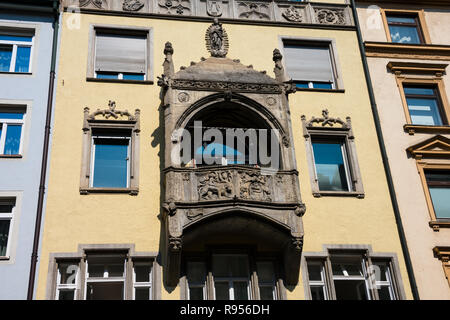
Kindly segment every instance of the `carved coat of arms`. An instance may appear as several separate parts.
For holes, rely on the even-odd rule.
[[[223,11],[222,6],[222,1],[220,0],[207,0],[206,2],[207,14],[210,16],[214,17],[218,17],[222,16]]]

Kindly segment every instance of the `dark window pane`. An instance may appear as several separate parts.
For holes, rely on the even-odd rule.
[[[6,254],[8,239],[10,224],[10,220],[0,220],[0,256],[5,256]]]
[[[311,299],[314,300],[325,300],[324,287],[322,286],[312,286],[310,287],[311,293]]]
[[[389,287],[387,286],[381,286],[379,287],[381,288],[377,289],[379,297],[379,300],[392,300],[390,293]]]
[[[387,19],[388,23],[406,23],[415,24],[416,22],[415,18],[414,17],[396,16],[388,16]]]
[[[233,283],[234,289],[234,300],[247,300],[249,299],[248,292],[248,283],[246,282],[235,282]]]
[[[429,187],[429,191],[432,199],[434,209],[436,216],[436,218],[441,219],[450,219],[450,187]]]
[[[24,113],[22,112],[0,112],[0,119],[23,119],[24,115]]]
[[[309,280],[312,281],[321,281],[322,279],[321,270],[322,272],[322,265],[316,264],[308,264],[308,268]]]
[[[14,204],[0,204],[0,213],[11,213],[14,207]]]
[[[434,171],[428,171],[425,173],[427,182],[439,182],[450,183],[450,172],[448,171],[432,170]]]
[[[12,53],[13,49],[12,46],[6,46],[0,45],[0,72],[9,72],[12,58]]]
[[[137,265],[133,268],[135,269],[136,278],[136,282],[150,282],[150,279],[151,265]]]
[[[25,73],[29,72],[30,61],[31,53],[31,47],[20,47],[20,45],[17,49],[16,63],[15,68],[15,72]]]
[[[237,255],[239,256],[230,256],[229,264],[231,268],[231,276],[236,277],[247,277],[249,276],[248,267],[248,261],[247,256],[243,256]]]
[[[87,283],[87,300],[123,300],[123,282],[101,282],[97,283]]]
[[[201,287],[190,287],[189,290],[189,299],[192,300],[204,300],[203,292],[203,288]]]
[[[227,277],[229,276],[228,267],[228,256],[222,255],[214,255],[213,257],[213,261],[212,268],[214,277]]]
[[[365,280],[334,280],[334,284],[336,293],[337,300],[367,300]]]
[[[416,27],[392,25],[389,26],[392,42],[397,43],[419,44],[421,43],[419,35]]]
[[[59,300],[74,300],[75,292],[75,290],[60,290],[59,293]]]
[[[439,111],[439,107],[436,100],[434,99],[406,98],[411,118],[412,123],[420,125],[442,125],[443,123]]]
[[[122,263],[118,264],[111,264],[107,266],[108,270],[108,277],[123,277],[124,273],[124,264]]]
[[[342,150],[342,145],[339,143],[313,142],[313,147],[316,170],[319,184],[319,189],[323,191],[349,191],[347,180],[346,171]]]
[[[260,299],[263,300],[274,300],[274,287],[267,286],[261,287],[260,285],[259,289],[260,293]]]
[[[388,281],[387,277],[386,276],[388,269],[386,263],[380,263],[376,262],[373,267],[375,272],[376,281]]]
[[[123,74],[123,80],[134,80],[143,81],[145,76],[144,74]]]
[[[435,94],[435,90],[432,88],[416,87],[404,86],[404,91],[405,95],[423,95],[434,96]]]
[[[340,276],[362,276],[363,274],[362,267],[360,261],[349,262],[343,262],[333,261],[332,259],[332,265],[333,275]]]
[[[128,153],[129,139],[95,139],[95,161],[93,187],[118,188],[127,188],[128,172]]]
[[[228,282],[215,282],[215,296],[216,300],[228,300],[230,299],[229,294],[229,289]]]
[[[148,288],[135,288],[135,300],[149,300],[150,296],[150,289]]]
[[[118,73],[107,73],[97,72],[97,76],[95,76],[99,79],[118,79]]]
[[[21,125],[8,125],[7,129],[4,154],[9,155],[15,155],[19,154],[20,150],[20,146],[22,127]]]
[[[75,284],[77,271],[78,270],[78,266],[77,264],[65,263],[60,263],[59,266],[60,280],[60,284]]]

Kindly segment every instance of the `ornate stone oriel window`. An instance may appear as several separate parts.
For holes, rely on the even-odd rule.
[[[109,101],[109,109],[99,110],[89,114],[89,108],[85,108],[84,112],[83,141],[83,151],[82,166],[80,186],[80,194],[86,194],[93,192],[116,192],[129,193],[136,196],[138,192],[138,183],[139,167],[138,163],[139,157],[140,110],[136,109],[134,116],[127,111],[117,111],[115,102]]]
[[[80,245],[78,253],[68,253],[52,254],[50,260],[47,293],[47,299],[54,300],[153,300],[160,299],[161,268],[156,261],[156,253],[134,252],[134,245]]]
[[[308,122],[303,114],[302,119],[304,136],[306,139],[306,147],[313,194],[315,197],[326,196],[355,196],[359,198],[364,198],[364,192],[358,163],[356,155],[356,150],[350,117],[347,117],[345,122],[339,118],[335,118],[329,117],[328,110],[323,110],[323,116],[319,118],[312,117]],[[336,123],[339,127],[335,127]]]
[[[410,154],[416,159],[416,162],[424,190],[425,199],[428,207],[431,220],[429,224],[435,231],[439,231],[439,227],[450,227],[450,207],[448,199],[450,195],[450,139],[439,135],[415,145],[407,149]]]
[[[325,246],[325,252],[304,253],[303,264],[302,268],[305,285],[305,291],[307,299],[314,300],[399,300],[404,299],[404,293],[401,285],[401,281],[397,258],[395,254],[373,253],[370,246],[360,245],[336,245],[332,246]]]
[[[390,62],[387,66],[395,75],[405,113],[406,123],[403,128],[412,136],[415,132],[450,132],[450,105],[446,96],[443,78],[447,64],[413,63],[407,62]]]

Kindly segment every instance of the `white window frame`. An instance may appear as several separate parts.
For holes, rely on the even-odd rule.
[[[123,256],[124,262],[124,271],[122,277],[109,277],[108,266],[107,264],[103,265],[104,269],[103,277],[89,277],[89,257],[86,259],[85,270],[86,279],[84,285],[84,300],[87,300],[88,291],[88,285],[89,283],[122,282],[123,284],[123,296],[125,299],[126,293],[126,289],[127,267],[126,269],[127,264],[127,260],[125,256]],[[117,255],[110,255],[106,254],[100,256],[103,258],[117,258]]]
[[[32,73],[33,61],[33,57],[35,37],[35,32],[30,30],[30,35],[32,39],[32,41],[31,42],[19,41],[12,41],[0,40],[0,45],[12,46],[13,49],[11,59],[9,73],[16,73],[20,74],[24,73],[25,74]],[[29,65],[28,72],[15,72],[16,63],[17,57],[17,49],[19,46],[22,47],[29,47],[31,48],[30,53],[30,61]],[[1,26],[0,29],[1,31]]]
[[[213,258],[220,255],[227,256],[245,256],[247,259],[247,267],[249,275],[248,277],[234,277],[230,276],[226,277],[215,277],[213,274],[213,282],[214,292],[213,297],[214,295],[214,300],[216,300],[216,292],[215,283],[217,282],[228,283],[229,297],[229,301],[234,301],[234,282],[246,282],[247,288],[248,300],[253,300],[253,299],[250,288],[250,284],[249,255],[245,254],[213,254]]]
[[[258,282],[257,289],[259,293],[260,299],[261,299],[260,287],[270,287],[272,290],[272,294],[273,300],[277,300],[279,299],[278,295],[276,282],[275,275],[275,265],[273,261],[263,260],[257,260],[256,263],[256,273],[258,276]],[[262,282],[260,279],[258,271],[258,264],[260,263],[268,263],[272,264],[272,267],[274,272],[272,275],[272,281],[268,282]]]
[[[26,119],[26,110],[23,111],[23,118],[21,119],[2,119],[1,117],[1,113],[8,113],[7,107],[5,108],[0,107],[0,125],[1,129],[0,140],[0,156],[4,156],[7,130],[8,129],[8,125],[19,125],[22,127],[21,130],[20,144],[19,149],[19,153],[16,155],[22,155],[23,150],[24,130],[24,126]],[[13,108],[12,108],[11,109],[13,112],[17,110]]]
[[[77,300],[77,286],[79,279],[80,268],[79,263],[73,263],[69,261],[58,261],[57,278],[56,295],[55,299],[59,301],[59,296],[61,291],[73,291],[74,293],[74,300]],[[75,281],[74,284],[62,284],[60,283],[61,279],[60,264],[72,264],[77,266],[75,277]]]
[[[186,296],[189,301],[190,299],[190,288],[202,288],[204,301],[205,300],[207,300],[207,293],[206,286],[208,275],[208,273],[206,265],[204,261],[199,261],[191,260],[186,263],[186,269],[189,263],[201,263],[204,265],[205,275],[204,273],[205,278],[203,283],[201,282],[190,282],[187,276],[186,277],[186,285],[187,291]]]
[[[376,266],[380,264],[382,264],[386,267],[385,274],[386,280],[383,281],[375,279],[375,283],[376,289],[380,288],[381,287],[388,287],[389,289],[390,296],[391,300],[397,300],[397,296],[393,287],[393,282],[391,270],[391,266],[390,266],[389,262],[381,261],[374,261],[376,262],[372,262],[372,266]]]
[[[153,286],[152,282],[153,278],[153,263],[154,262],[151,261],[147,262],[134,262],[133,265],[133,287],[132,300],[135,300],[136,296],[136,289],[141,288],[147,288],[149,291],[149,300],[153,300],[153,294],[152,292]],[[136,279],[136,271],[135,267],[138,266],[148,266],[150,267],[149,280],[148,282],[137,282]]]
[[[323,261],[316,261],[312,260],[307,262],[307,267],[313,265],[320,266],[321,271],[320,272],[321,276],[321,280],[312,280],[308,279],[309,282],[309,287],[310,295],[312,298],[311,287],[322,287],[322,288],[324,295],[324,300],[329,300],[328,289],[327,283],[326,279],[325,266]],[[308,273],[308,277],[309,279],[309,271]]]
[[[11,236],[14,229],[14,226],[17,203],[17,198],[13,199],[4,199],[0,198],[0,204],[13,204],[13,207],[10,213],[0,213],[0,220],[4,220],[8,221],[9,219],[10,223],[8,233],[8,239],[6,247],[6,251],[5,256],[0,256],[0,257],[9,259],[10,257],[10,253],[11,245],[12,241]]]
[[[131,146],[131,142],[132,144],[131,136],[119,136],[97,135],[92,135],[91,142],[91,166],[89,184],[90,188],[95,188],[94,185],[95,160],[96,145],[94,142],[95,139],[117,139],[121,140],[125,139],[128,140],[127,155],[127,181],[126,188],[130,188],[130,168]]]

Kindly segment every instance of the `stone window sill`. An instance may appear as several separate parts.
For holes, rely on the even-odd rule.
[[[126,188],[80,188],[80,194],[85,195],[87,195],[93,193],[114,193],[125,194],[127,193],[131,195],[137,195],[139,191],[136,187],[136,189]]]
[[[429,226],[434,229],[433,230],[438,232],[440,228],[450,228],[450,219],[439,219],[437,220],[433,220],[429,222]]]
[[[313,196],[317,198],[327,196],[346,197],[357,197],[355,198],[363,199],[365,196],[365,194],[360,192],[354,192],[334,191],[318,191],[320,192],[315,192],[314,191]]]
[[[87,76],[86,81],[91,82],[95,82],[112,83],[116,83],[133,84],[150,85],[154,84],[154,81],[142,80],[130,80],[110,79],[102,79],[96,78],[88,77]]]
[[[10,260],[10,257],[6,256],[0,256],[0,261],[6,261]]]
[[[2,71],[1,70],[0,75],[28,75],[28,76],[33,74],[28,72],[27,73],[21,72],[6,72]]]
[[[450,134],[450,126],[446,125],[447,126],[433,126],[421,125],[405,124],[403,127],[405,131],[409,133],[410,135],[414,135],[416,132],[429,133],[434,133],[438,132],[446,134]]]
[[[296,91],[299,92],[299,91],[306,92],[318,92],[335,93],[345,93],[345,90],[343,89],[327,89],[309,88],[296,88]]]

